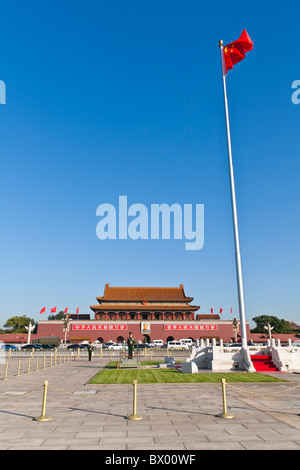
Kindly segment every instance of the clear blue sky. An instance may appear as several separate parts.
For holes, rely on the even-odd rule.
[[[0,105],[0,182],[1,216],[0,327],[12,315],[27,315],[38,320],[47,317],[52,306],[74,312],[79,305],[81,313],[92,313],[89,308],[103,292],[105,283],[118,286],[178,286],[183,283],[187,295],[194,297],[202,313],[224,309],[224,319],[230,318],[230,307],[238,315],[233,236],[221,70],[218,40],[223,39],[225,44],[237,39],[245,27],[254,43],[254,48],[228,75],[227,81],[236,185],[247,320],[264,313],[300,323],[299,291],[300,187],[300,105],[291,104],[292,82],[300,78],[299,62],[299,5],[294,2],[285,3],[253,1],[236,5],[220,2],[138,0],[36,1],[4,2],[1,6],[0,53],[0,78],[7,86],[7,105]],[[205,204],[205,242],[202,251],[185,251],[184,240],[99,240],[96,236],[96,207],[103,203],[117,204],[119,195],[127,195],[129,204],[142,203],[149,207],[153,203]],[[39,312],[45,305],[48,313],[42,316]]]

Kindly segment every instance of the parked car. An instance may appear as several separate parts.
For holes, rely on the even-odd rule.
[[[75,344],[71,344],[67,346],[67,349],[87,349],[88,347],[88,345],[86,344],[79,344],[79,343],[77,344],[73,343]]]
[[[121,350],[123,349],[123,345],[120,343],[112,343],[108,346],[108,350],[113,350],[113,351],[117,350]]]
[[[137,347],[140,349],[144,349],[149,347],[150,345],[147,343],[140,343],[142,344],[138,344]]]
[[[18,347],[15,346],[10,344],[3,344],[2,346],[1,344],[1,349],[7,350],[11,349],[12,350],[18,350]]]
[[[193,342],[192,339],[188,338],[189,339],[180,339],[179,342],[183,343],[181,344],[185,344],[190,348],[194,347],[193,346]]]
[[[189,348],[189,346],[180,342],[181,341],[177,341],[173,340],[175,341],[169,341],[167,347],[171,350],[188,350]]]
[[[31,349],[41,350],[42,348],[42,346],[38,344],[27,344],[22,346],[21,345],[21,350],[33,350]]]
[[[54,350],[55,348],[55,346],[54,345],[46,344],[41,344],[40,347],[41,345],[42,349],[46,350],[46,349],[50,350]]]
[[[149,347],[161,347],[163,344],[163,340],[153,340],[149,345]]]
[[[111,342],[104,342],[102,345],[102,349],[108,349],[109,346],[115,343]]]

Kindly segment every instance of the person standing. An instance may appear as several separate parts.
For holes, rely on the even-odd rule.
[[[90,343],[92,342],[89,342],[88,347],[88,351],[89,359],[87,360],[91,361],[92,359],[92,352],[94,348],[92,344]]]
[[[135,340],[133,336],[132,337],[132,332],[129,332],[129,336],[127,340],[128,350],[128,358],[131,359],[132,359],[133,353],[133,349],[135,342]]]

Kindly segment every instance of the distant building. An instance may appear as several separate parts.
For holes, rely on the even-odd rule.
[[[289,322],[291,329],[296,330],[300,330],[300,326],[296,324],[292,321],[290,322]]]

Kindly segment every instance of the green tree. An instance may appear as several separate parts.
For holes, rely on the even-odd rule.
[[[25,326],[29,326],[30,321],[33,326],[36,322],[25,315],[22,316],[15,316],[8,319],[4,325],[4,328],[7,328],[6,332],[9,333],[26,333],[27,331],[25,327]]]
[[[60,311],[56,314],[54,315],[50,315],[48,316],[48,320],[60,320],[64,319],[65,315],[63,311],[64,310]]]
[[[267,331],[264,327],[268,325],[269,322],[272,327],[274,327],[271,333],[278,333],[276,334],[282,333],[286,334],[293,333],[293,331],[288,321],[287,321],[283,319],[279,319],[274,316],[263,315],[255,317],[252,320],[256,323],[256,327],[250,331],[253,333],[267,333]]]

